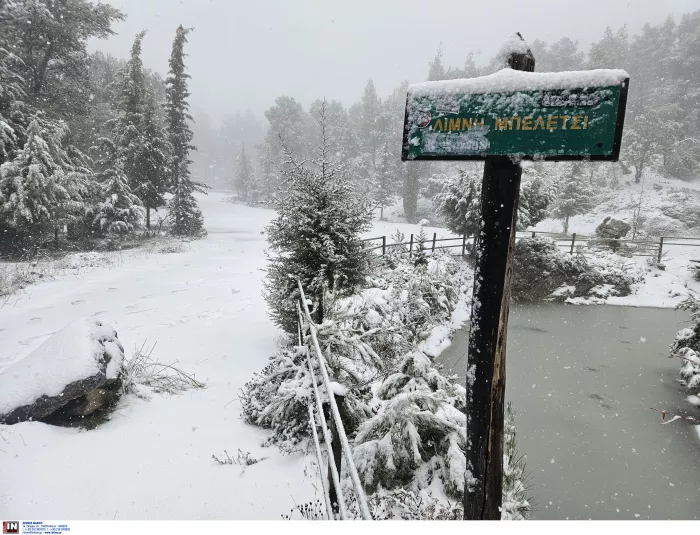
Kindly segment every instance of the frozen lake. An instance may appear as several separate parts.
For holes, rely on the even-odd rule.
[[[700,519],[700,441],[694,425],[679,421],[664,426],[652,407],[680,414],[698,414],[685,399],[687,393],[675,381],[681,361],[667,359],[668,347],[678,330],[688,325],[688,314],[674,310],[609,306],[566,306],[554,304],[517,305],[511,308],[507,349],[506,397],[517,410],[518,450],[527,456],[528,469],[532,474],[531,493],[536,509],[533,519]],[[452,344],[439,358],[446,368],[463,375],[466,369],[467,328],[456,334]]]

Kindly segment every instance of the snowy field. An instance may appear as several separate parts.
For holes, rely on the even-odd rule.
[[[152,355],[162,361],[173,362],[206,383],[208,388],[173,397],[154,396],[149,402],[131,397],[122,400],[110,423],[88,432],[32,422],[0,427],[0,480],[13,483],[0,485],[0,510],[6,518],[138,519],[277,519],[294,506],[321,496],[315,470],[301,454],[283,455],[275,448],[259,447],[267,433],[240,420],[237,392],[254,373],[262,369],[275,350],[279,332],[269,319],[262,292],[266,242],[262,231],[275,212],[226,202],[226,194],[215,193],[199,198],[209,236],[188,245],[184,253],[160,254],[139,250],[108,254],[109,264],[65,270],[51,280],[32,285],[0,308],[0,371],[31,352],[55,332],[78,318],[95,316],[115,326],[128,358],[137,346],[157,344]],[[235,455],[238,448],[266,460],[248,467],[216,465],[210,456]],[[392,234],[398,227],[407,234],[420,231],[417,225],[380,223],[369,234]],[[445,230],[425,228],[427,232],[447,236]]]

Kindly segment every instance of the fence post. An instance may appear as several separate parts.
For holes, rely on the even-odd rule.
[[[467,237],[466,232],[463,236],[462,251],[462,257],[464,257],[466,252],[466,243]]]
[[[412,233],[410,236],[409,253],[409,257],[412,256],[412,250],[413,246],[414,236]]]
[[[382,236],[382,255],[385,255],[386,253],[386,236]]]
[[[437,233],[434,233],[432,244],[432,252],[436,251],[435,250],[436,243],[436,239]]]
[[[536,236],[536,232],[534,231],[532,231],[532,236],[530,237],[535,238]]]
[[[662,255],[662,250],[663,248],[664,236],[660,237],[659,247],[657,263],[661,263]]]
[[[576,234],[575,231],[572,235],[572,241],[571,243],[570,254],[573,254],[574,250],[575,242],[576,238]]]
[[[330,477],[331,473],[330,463],[335,461],[336,470],[340,477],[342,473],[342,448],[335,420],[332,416],[330,419],[331,443],[333,458],[328,460],[329,464],[327,472],[329,476],[329,497],[334,513],[338,514],[339,510],[338,497],[332,477]],[[341,415],[341,419],[345,420],[345,400],[344,396],[334,393],[333,395]]]

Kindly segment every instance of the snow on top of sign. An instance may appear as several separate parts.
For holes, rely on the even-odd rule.
[[[626,71],[619,69],[601,69],[581,71],[547,72],[531,72],[517,71],[510,68],[505,68],[490,75],[473,78],[426,82],[409,85],[408,91],[410,95],[419,96],[439,95],[448,93],[465,94],[504,93],[523,91],[530,91],[612,86],[621,84],[629,76]]]
[[[58,396],[68,384],[99,373],[105,350],[111,358],[106,370],[108,380],[117,376],[123,357],[123,350],[112,327],[94,318],[87,318],[78,320],[61,329],[26,357],[4,370],[0,375],[0,414],[7,413],[18,407],[30,404],[42,396]]]
[[[530,50],[527,44],[521,36],[517,32],[503,42],[496,56],[497,64],[502,67],[508,67],[507,58],[512,54],[527,54]]]

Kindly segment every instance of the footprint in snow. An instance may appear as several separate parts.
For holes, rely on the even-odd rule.
[[[40,317],[33,317],[35,318],[30,318],[27,323],[34,323],[42,320],[42,318]]]
[[[600,370],[597,368],[588,366],[584,366],[584,369],[591,372],[597,372]]]
[[[81,304],[85,302],[84,300],[75,300],[77,301],[72,301],[71,303],[72,305],[76,305]]]
[[[600,395],[596,393],[593,393],[589,395],[590,398],[599,401],[605,401],[605,398]]]
[[[44,334],[24,339],[18,342],[21,345],[29,345],[34,341],[38,339],[46,337],[55,334],[55,330],[54,332],[44,333]]]
[[[91,315],[94,316],[92,317],[98,316],[105,313],[107,311],[98,311]]]
[[[183,288],[185,289],[174,290],[170,293],[176,293],[184,291],[188,290],[186,289],[188,288]]]
[[[118,288],[108,288],[107,291],[109,292],[118,290]]]

